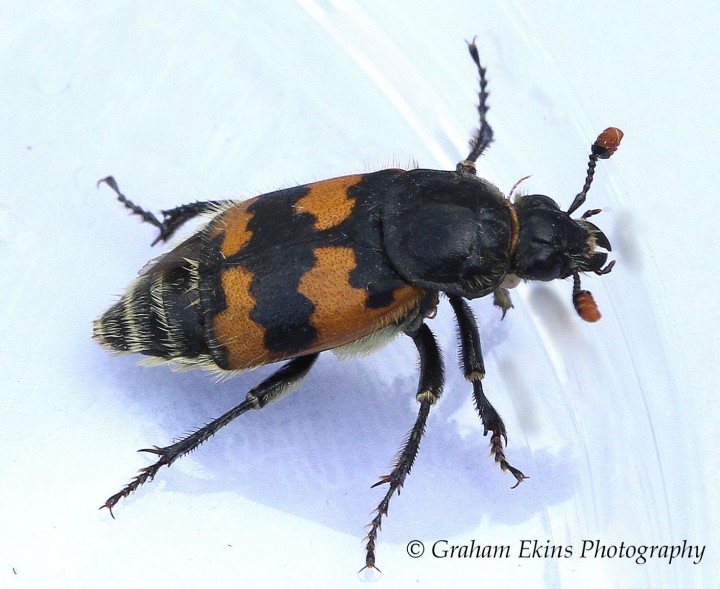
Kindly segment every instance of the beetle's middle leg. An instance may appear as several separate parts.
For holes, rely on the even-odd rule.
[[[159,229],[160,233],[152,243],[154,245],[161,241],[166,241],[186,222],[199,215],[213,211],[231,201],[215,201],[197,202],[179,206],[175,208],[161,211],[163,216],[162,222],[152,213],[135,204],[122,194],[115,180],[111,175],[97,182],[107,184],[116,194],[119,201],[127,208],[143,220]]]
[[[476,322],[469,305],[460,296],[452,295],[448,297],[457,318],[461,347],[461,363],[465,376],[473,385],[475,405],[484,427],[484,435],[491,431],[491,452],[503,471],[508,471],[516,478],[516,487],[527,477],[519,470],[511,465],[506,459],[503,446],[507,444],[507,435],[505,426],[501,418],[484,393],[481,380],[484,378],[485,372],[479,335]]]
[[[476,168],[475,163],[480,156],[489,146],[493,140],[494,132],[487,120],[487,113],[489,109],[487,102],[488,94],[487,89],[486,69],[481,64],[477,48],[474,41],[468,43],[468,50],[478,70],[479,78],[479,102],[477,107],[480,125],[474,134],[470,142],[470,146],[471,150],[466,159],[459,163],[456,169],[458,173],[462,173],[476,175]]]
[[[101,508],[108,508],[112,513],[112,509],[120,500],[139,488],[144,483],[153,479],[161,467],[165,465],[169,466],[180,457],[192,451],[226,425],[247,411],[253,409],[260,409],[288,394],[307,374],[320,353],[315,353],[293,359],[250,391],[242,403],[193,433],[168,446],[143,449],[139,452],[148,452],[160,456],[157,462],[140,470],[138,475],[120,491],[108,498]]]
[[[395,492],[399,491],[411,469],[418,452],[420,441],[424,433],[427,419],[431,407],[441,395],[444,380],[442,359],[435,339],[431,331],[424,323],[416,331],[407,333],[413,338],[420,356],[420,378],[416,398],[420,405],[417,419],[407,438],[405,444],[397,458],[392,472],[388,475],[382,476],[375,486],[387,483],[389,486],[385,495],[376,509],[376,514],[371,523],[367,539],[365,568],[375,568],[375,545],[383,516],[387,515],[390,501]]]

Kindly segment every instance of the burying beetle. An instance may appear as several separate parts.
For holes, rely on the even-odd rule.
[[[603,131],[592,146],[585,183],[566,213],[547,195],[516,196],[513,202],[488,181],[476,176],[475,163],[494,138],[487,120],[487,82],[474,41],[467,46],[479,73],[479,127],[470,143],[470,154],[452,171],[391,169],[326,180],[266,194],[240,202],[231,200],[198,202],[163,211],[163,221],[126,199],[111,176],[101,181],[109,185],[125,206],[161,231],[154,243],[168,240],[186,221],[199,215],[209,215],[209,223],[169,252],[147,265],[120,300],[94,323],[94,339],[116,352],[146,354],[150,363],[171,363],[186,368],[202,368],[226,374],[288,359],[287,363],[249,392],[243,402],[209,424],[170,445],[141,450],[160,457],[102,505],[110,509],[176,459],[193,450],[235,418],[252,409],[260,409],[289,393],[308,373],[321,351],[332,350],[353,354],[377,349],[401,332],[411,337],[420,355],[419,413],[391,472],[375,485],[389,485],[368,528],[365,568],[374,569],[376,538],[393,494],[401,488],[415,460],[431,406],[439,399],[443,386],[443,365],[438,345],[425,320],[435,316],[439,293],[445,293],[456,315],[461,351],[461,368],[473,388],[474,401],[497,464],[515,478],[516,486],[527,477],[505,459],[506,428],[483,391],[484,364],[476,321],[466,300],[491,295],[503,314],[512,306],[508,290],[521,281],[573,278],[573,304],[581,318],[592,323],[601,317],[590,292],[581,289],[580,272],[609,273],[613,266],[597,248],[612,249],[607,237],[587,218],[601,211],[591,209],[575,220],[569,216],[585,201],[598,160],[610,157],[618,147],[623,132],[611,127]]]

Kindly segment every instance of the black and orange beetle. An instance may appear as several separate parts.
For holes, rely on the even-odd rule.
[[[496,462],[520,483],[527,477],[508,462],[503,449],[507,441],[504,423],[483,392],[484,367],[476,321],[466,300],[491,295],[503,314],[512,306],[508,290],[521,281],[573,278],[573,303],[579,315],[588,322],[601,318],[591,294],[580,287],[580,272],[609,273],[614,263],[605,265],[610,242],[587,218],[601,211],[591,209],[576,220],[569,216],[585,201],[598,160],[611,157],[623,135],[619,129],[607,128],[593,144],[585,184],[566,212],[544,194],[507,198],[492,183],[476,176],[475,162],[494,138],[487,120],[487,81],[474,42],[468,47],[479,73],[479,128],[471,141],[471,152],[453,171],[392,169],[331,179],[261,195],[246,201],[199,202],[164,211],[162,221],[125,198],[112,177],[104,179],[125,206],[161,231],[155,242],[167,240],[183,223],[199,215],[210,216],[205,227],[145,267],[123,297],[94,323],[94,339],[115,352],[146,354],[159,362],[220,371],[240,371],[279,361],[289,361],[248,393],[243,403],[172,445],[144,450],[160,457],[102,505],[109,509],[184,454],[190,452],[231,421],[251,409],[260,409],[289,393],[309,371],[320,353],[327,350],[365,351],[378,348],[401,332],[411,337],[420,355],[419,414],[392,470],[375,485],[389,485],[368,530],[365,568],[375,568],[375,543],[392,495],[401,488],[414,462],[431,406],[437,401],[443,389],[443,365],[436,341],[425,320],[434,316],[440,292],[446,294],[457,318],[462,370],[473,388],[475,402]]]

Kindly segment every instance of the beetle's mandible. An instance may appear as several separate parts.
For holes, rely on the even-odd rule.
[[[420,355],[417,418],[391,472],[375,484],[388,486],[367,534],[365,568],[375,568],[376,539],[391,499],[412,469],[430,410],[443,391],[443,362],[435,339],[425,320],[434,316],[440,292],[446,295],[457,318],[462,369],[473,390],[475,403],[496,462],[519,483],[527,477],[507,461],[504,448],[507,442],[505,425],[483,391],[484,364],[476,321],[466,300],[491,295],[503,314],[512,306],[508,290],[521,281],[573,278],[572,299],[579,316],[588,322],[598,321],[600,314],[590,292],[581,289],[580,273],[608,274],[614,263],[606,264],[610,241],[588,218],[600,212],[593,208],[574,220],[570,215],[584,202],[592,182],[597,160],[609,158],[621,142],[622,132],[611,126],[593,143],[584,185],[566,212],[550,197],[538,194],[506,198],[492,183],[476,176],[475,163],[494,138],[487,120],[487,82],[474,41],[467,45],[479,73],[479,126],[470,143],[470,154],[452,171],[391,169],[331,179],[261,195],[242,202],[228,200],[193,203],[162,212],[162,220],[126,199],[111,176],[103,180],[128,209],[159,229],[158,241],[167,241],[184,222],[199,215],[210,217],[205,227],[144,268],[123,297],[94,323],[94,339],[112,351],[147,355],[155,362],[222,371],[238,371],[285,360],[286,364],[250,391],[243,402],[202,428],[169,446],[146,449],[159,458],[103,504],[109,509],[178,458],[196,448],[232,420],[251,409],[260,409],[289,393],[304,378],[322,351],[360,352],[378,348],[400,332],[412,338]]]

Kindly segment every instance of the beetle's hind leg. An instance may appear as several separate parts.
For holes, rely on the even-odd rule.
[[[466,379],[472,383],[476,408],[483,424],[485,434],[492,432],[490,444],[492,454],[503,471],[509,471],[516,479],[515,487],[528,477],[508,462],[505,455],[504,448],[507,443],[507,435],[505,426],[501,418],[484,393],[481,380],[484,378],[485,372],[481,349],[480,339],[475,319],[469,306],[461,297],[453,295],[448,297],[457,318],[461,347],[461,363]]]
[[[389,502],[394,494],[399,491],[411,469],[417,455],[420,441],[424,433],[427,419],[431,407],[441,395],[444,380],[442,359],[435,339],[431,331],[424,323],[416,331],[407,333],[413,338],[420,356],[420,379],[416,398],[420,405],[416,422],[408,435],[404,445],[397,458],[393,469],[389,475],[382,476],[373,487],[388,483],[389,486],[385,495],[377,507],[375,516],[369,525],[370,529],[367,536],[365,569],[375,568],[375,547],[382,520],[388,513]]]
[[[101,508],[108,508],[112,515],[112,509],[120,500],[139,488],[142,484],[153,479],[162,466],[169,466],[177,459],[195,449],[223,427],[247,411],[253,409],[260,409],[288,394],[308,373],[320,353],[316,353],[297,358],[292,360],[251,390],[244,401],[237,406],[193,433],[166,447],[155,447],[139,451],[158,455],[159,459],[150,466],[140,469],[139,474],[119,492],[108,498]]]
[[[119,201],[134,214],[140,216],[142,220],[158,228],[160,233],[152,243],[154,245],[161,241],[167,241],[184,223],[197,216],[214,210],[230,201],[215,201],[197,202],[184,205],[171,209],[162,211],[163,221],[159,221],[155,215],[129,200],[120,190],[115,180],[111,175],[97,182],[98,184],[105,183],[115,192]]]

